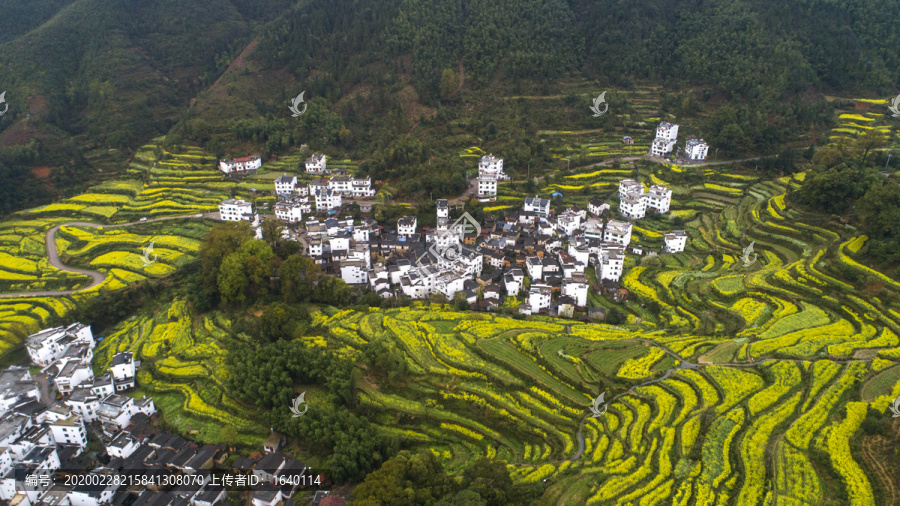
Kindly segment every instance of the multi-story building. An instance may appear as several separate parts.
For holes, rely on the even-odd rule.
[[[275,179],[275,189],[277,194],[282,196],[286,196],[290,195],[294,193],[297,182],[297,177],[284,174],[284,175]]]
[[[327,188],[325,189],[317,189],[314,194],[315,200],[316,211],[328,211],[342,207],[342,194],[333,190]]]
[[[526,197],[524,201],[523,211],[528,212],[533,212],[538,217],[548,219],[550,212],[550,201],[536,196],[534,197]]]
[[[109,369],[109,373],[113,378],[115,385],[115,390],[119,392],[133,388],[135,384],[136,371],[140,363],[133,360],[133,354],[130,352],[121,352],[114,355]]]
[[[64,355],[70,346],[75,346],[86,344],[91,350],[95,345],[90,326],[78,323],[65,327],[60,327],[45,329],[30,336],[26,339],[26,348],[33,363],[40,366],[47,366],[54,362]]]
[[[49,423],[48,427],[56,444],[73,445],[83,448],[87,447],[87,433],[82,418],[77,413],[73,413],[69,416]]]
[[[530,306],[531,312],[536,313],[543,309],[549,309],[550,306],[552,290],[550,285],[544,284],[532,284],[529,289],[528,298],[528,305]]]
[[[685,248],[687,237],[685,230],[676,230],[664,235],[664,251],[671,253],[682,252]]]
[[[640,182],[630,179],[620,180],[618,191],[618,195],[620,199],[630,195],[635,196],[638,198],[644,193],[644,187]]]
[[[632,231],[632,224],[616,220],[610,220],[606,225],[604,233],[604,242],[616,243],[624,247],[628,246],[630,242]]]
[[[303,207],[299,199],[282,200],[274,205],[274,211],[277,219],[290,223],[296,223],[302,221],[303,211]],[[304,199],[306,200],[308,205],[308,199]]]
[[[219,161],[219,169],[226,174],[251,171],[256,170],[261,167],[261,159],[257,156],[246,157],[233,159],[224,159]]]
[[[306,160],[305,165],[306,173],[323,174],[328,173],[325,154],[313,154],[310,158]]]
[[[397,232],[398,236],[409,238],[411,236],[416,233],[417,223],[417,218],[414,216],[404,216],[399,219],[397,223]]]
[[[663,185],[654,185],[650,187],[649,192],[643,195],[647,207],[655,210],[660,213],[664,213],[668,212],[671,204],[672,190]]]
[[[655,138],[651,144],[651,156],[663,157],[669,155],[672,151],[675,145],[677,138],[678,128],[678,124],[673,124],[663,121],[658,125]]]
[[[625,252],[625,248],[616,244],[605,243],[600,249],[598,253],[598,258],[599,268],[595,270],[596,274],[600,280],[609,280],[614,282],[618,282],[622,274],[624,266]]]
[[[709,147],[703,139],[689,139],[686,143],[685,154],[689,160],[702,161],[707,157]]]
[[[252,207],[252,204],[241,199],[227,199],[222,201],[219,206],[220,218],[225,221],[254,221],[254,215]]]
[[[565,296],[569,296],[573,298],[576,306],[583,307],[587,307],[587,297],[589,285],[584,273],[576,273],[571,276],[563,279],[562,284],[561,294]]]
[[[619,209],[621,214],[631,220],[644,218],[646,213],[646,205],[647,203],[643,195],[638,195],[634,193],[630,193],[620,199],[620,204]]]

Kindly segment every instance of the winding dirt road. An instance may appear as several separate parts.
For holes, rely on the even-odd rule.
[[[106,274],[96,271],[68,267],[60,261],[55,241],[55,235],[61,226],[72,226],[118,228],[144,223],[149,223],[168,220],[189,218],[202,219],[210,218],[219,219],[219,212],[210,212],[212,213],[160,217],[146,220],[119,224],[107,225],[77,221],[57,225],[46,231],[45,238],[48,260],[51,265],[60,270],[89,276],[92,281],[88,286],[73,290],[45,291],[30,291],[0,294],[0,298],[38,297],[47,296],[65,296],[96,287],[106,280]]]

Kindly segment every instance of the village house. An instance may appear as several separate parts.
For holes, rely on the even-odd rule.
[[[219,170],[226,174],[230,174],[240,172],[244,172],[256,170],[261,167],[261,159],[257,156],[246,157],[233,159],[224,159],[219,161]]]
[[[46,366],[52,364],[65,354],[70,347],[85,344],[91,350],[95,344],[90,327],[80,323],[75,323],[66,327],[60,327],[45,329],[29,336],[26,340],[26,348],[33,363],[39,366]]]
[[[253,213],[252,204],[241,199],[226,199],[220,203],[219,207],[220,219],[226,221],[256,221],[254,211]]]
[[[630,242],[632,230],[632,224],[630,223],[614,220],[610,220],[606,225],[604,233],[604,242],[609,242],[618,244],[624,247],[628,246]]]
[[[315,200],[315,207],[317,212],[330,211],[342,207],[342,193],[326,188],[324,189],[318,189],[313,193]]]
[[[278,220],[290,223],[297,223],[302,220],[303,212],[303,205],[299,201],[292,199],[288,200],[283,200],[274,204],[274,211],[275,215]]]
[[[664,251],[670,253],[682,252],[686,246],[687,235],[684,230],[676,230],[664,235]]]
[[[316,174],[325,174],[329,173],[327,166],[325,154],[313,154],[305,163],[305,169],[307,173]]]
[[[550,214],[550,201],[536,196],[534,197],[526,197],[524,201],[523,210],[525,212],[532,212],[536,217],[547,219]]]
[[[685,151],[685,155],[689,160],[696,161],[702,161],[706,159],[709,147],[703,139],[690,139],[686,142]]]
[[[286,196],[293,194],[297,183],[297,177],[284,174],[284,175],[275,179],[275,190],[277,195]]]
[[[644,194],[644,198],[647,208],[651,208],[660,213],[664,213],[668,212],[671,204],[672,190],[663,185],[652,185],[648,193]]]
[[[657,127],[655,139],[651,142],[651,156],[664,157],[669,155],[673,150],[677,139],[678,125],[662,121]]]

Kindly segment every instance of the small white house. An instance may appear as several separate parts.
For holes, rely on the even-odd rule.
[[[56,444],[73,445],[82,448],[86,448],[87,444],[87,433],[82,419],[78,414],[73,412],[70,416],[64,419],[54,421],[49,423],[48,427]]]
[[[278,195],[286,196],[290,195],[294,193],[297,182],[297,177],[284,174],[284,175],[275,179],[275,188]]]
[[[328,211],[342,207],[342,193],[329,189],[319,189],[314,192],[316,211]]]
[[[536,196],[534,197],[526,197],[524,201],[523,211],[528,212],[534,212],[537,217],[544,218],[548,218],[550,211],[550,201],[546,199],[542,199]]]
[[[224,221],[254,221],[252,204],[241,199],[226,199],[219,204],[220,219]]]
[[[703,161],[707,156],[709,147],[703,139],[690,139],[686,142],[685,153],[688,159],[698,161]]]
[[[305,164],[306,172],[309,173],[322,174],[327,173],[326,162],[326,154],[313,154],[310,158],[306,160]]]
[[[572,297],[574,300],[576,306],[583,307],[587,307],[587,297],[589,284],[584,274],[575,273],[571,277],[563,279],[561,295]]]
[[[296,223],[302,221],[303,211],[303,207],[300,202],[292,200],[280,201],[274,205],[274,211],[277,219],[283,221],[290,223]]]
[[[644,192],[644,187],[640,182],[630,179],[620,180],[618,191],[618,195],[620,199],[630,195],[636,196],[638,199]]]
[[[663,157],[669,155],[673,151],[677,138],[678,128],[678,124],[673,124],[663,121],[658,126],[655,138],[651,144],[651,156]]]
[[[632,232],[632,224],[616,220],[610,220],[606,225],[604,232],[604,242],[608,242],[617,244],[626,247],[629,245]]]
[[[397,223],[397,230],[398,236],[405,237],[409,237],[416,233],[417,223],[417,218],[414,216],[404,216],[399,219]]]
[[[261,167],[261,159],[257,156],[246,157],[233,159],[224,159],[219,161],[219,169],[226,174],[256,170]]]
[[[676,230],[664,235],[664,240],[665,244],[664,248],[666,252],[672,253],[681,252],[684,250],[686,244],[687,236],[686,232],[683,230]]]
[[[549,285],[541,284],[532,284],[529,289],[528,302],[533,313],[537,313],[542,309],[547,309],[550,307],[551,297],[551,288]]]
[[[135,386],[135,381],[137,364],[134,362],[132,352],[121,352],[114,355],[109,370],[114,380],[116,392],[127,390]]]
[[[341,278],[348,284],[355,285],[368,283],[368,269],[364,260],[346,260],[341,262]]]
[[[663,185],[652,185],[648,193],[643,196],[647,207],[655,210],[660,213],[668,212],[671,204],[672,191]]]

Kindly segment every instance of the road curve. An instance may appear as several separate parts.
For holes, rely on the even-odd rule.
[[[45,238],[48,260],[53,267],[63,271],[85,275],[90,277],[92,281],[88,286],[73,290],[45,291],[29,291],[0,294],[0,298],[40,297],[47,296],[66,296],[96,287],[106,280],[106,275],[101,272],[74,268],[66,266],[60,261],[55,241],[55,235],[61,226],[72,226],[118,228],[144,223],[148,223],[174,219],[193,218],[199,219],[210,218],[219,219],[219,212],[212,212],[199,216],[195,214],[162,217],[126,223],[108,225],[77,221],[57,225],[49,229],[45,234]]]

